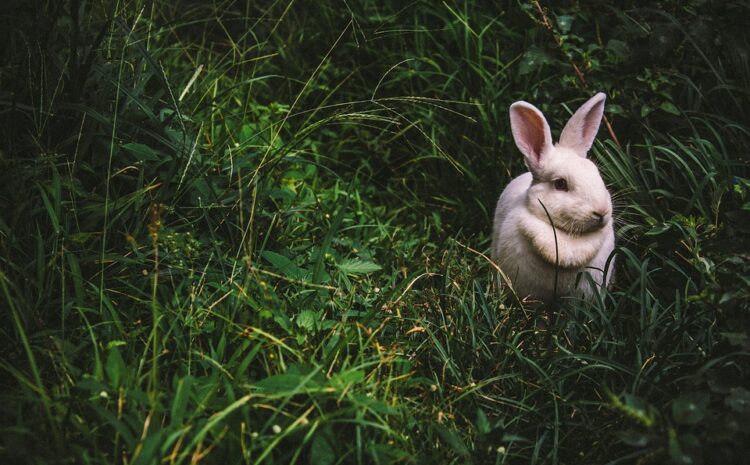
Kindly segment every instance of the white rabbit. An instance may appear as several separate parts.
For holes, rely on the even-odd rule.
[[[596,286],[609,286],[614,262],[610,262],[606,278],[603,272],[614,246],[614,234],[611,197],[594,163],[586,158],[600,125],[606,97],[604,93],[598,93],[581,106],[564,127],[558,144],[553,144],[549,126],[543,114],[530,103],[519,101],[510,106],[510,122],[515,143],[524,156],[529,171],[513,179],[503,191],[497,203],[493,225],[492,258],[508,279],[519,298],[530,298],[550,303],[558,296],[576,294],[590,298],[595,291],[586,275],[578,276],[582,272],[589,273]]]

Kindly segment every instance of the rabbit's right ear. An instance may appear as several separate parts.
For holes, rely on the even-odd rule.
[[[511,105],[510,110],[510,116],[512,133],[517,146],[524,156],[527,166],[532,173],[540,169],[543,165],[550,151],[553,147],[550,128],[542,113],[535,106],[523,101],[519,101]]]
[[[585,158],[593,143],[599,129],[600,124],[602,120],[606,95],[600,92],[592,97],[580,107],[570,119],[562,130],[558,146],[571,148],[580,156]]]

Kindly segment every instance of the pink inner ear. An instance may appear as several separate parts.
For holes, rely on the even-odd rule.
[[[541,157],[542,152],[545,147],[545,131],[544,122],[534,110],[525,107],[521,107],[516,109],[523,122],[520,126],[520,139],[529,149],[530,154],[538,161]]]
[[[592,141],[587,145],[590,147],[593,140],[596,136],[601,122],[603,111],[604,102],[603,100],[596,103],[585,116],[584,124],[582,130],[582,139],[585,141]]]
[[[603,116],[604,105],[606,97],[603,93],[598,93],[581,106],[570,119],[562,130],[559,142],[559,146],[570,148],[574,150],[582,157],[586,157],[588,152],[591,147],[596,136]]]

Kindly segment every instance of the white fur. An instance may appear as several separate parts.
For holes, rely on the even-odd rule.
[[[523,154],[529,171],[513,179],[503,191],[497,203],[494,220],[492,248],[492,257],[507,277],[518,296],[550,302],[557,296],[579,294],[587,298],[593,295],[596,287],[609,285],[612,277],[611,264],[607,276],[603,277],[603,271],[614,246],[614,235],[611,198],[596,166],[586,156],[600,126],[606,95],[598,93],[581,106],[566,124],[557,145],[553,144],[548,123],[540,111],[528,102],[515,102],[510,109],[511,127],[516,145]],[[568,191],[556,189],[554,184],[557,179],[566,179]],[[590,274],[595,287],[587,276],[579,276],[581,272]],[[554,222],[554,231],[549,218]]]

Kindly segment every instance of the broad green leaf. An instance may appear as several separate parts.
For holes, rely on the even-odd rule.
[[[492,428],[486,415],[481,408],[477,410],[477,417],[476,421],[477,429],[480,434],[486,434],[490,432]]]
[[[439,435],[448,446],[457,454],[464,457],[468,457],[470,453],[468,449],[462,439],[456,434],[452,431],[441,425],[437,424],[433,424],[433,426]]]
[[[337,455],[330,442],[329,441],[329,435],[327,431],[315,435],[312,442],[310,450],[310,463],[318,465],[330,465],[336,463]]]
[[[113,387],[119,387],[122,383],[127,374],[127,366],[116,346],[110,349],[105,366],[105,370],[110,382]]]
[[[291,260],[283,255],[272,251],[265,251],[260,255],[265,259],[280,273],[291,278],[300,280],[304,279],[306,273]]]
[[[296,317],[296,323],[298,327],[310,330],[314,329],[319,318],[318,312],[311,310],[304,310]]]
[[[571,15],[558,15],[557,18],[557,24],[560,30],[563,34],[567,34],[571,30],[575,17]]]
[[[171,424],[175,426],[182,424],[193,382],[193,377],[188,375],[180,379],[177,384],[176,392],[173,399],[171,409]]]
[[[365,274],[377,271],[382,269],[382,267],[372,262],[359,259],[346,259],[336,265],[343,272],[350,275]]]
[[[523,76],[532,72],[544,65],[554,62],[553,58],[543,50],[537,47],[532,47],[526,51],[520,61],[519,68],[519,74]]]
[[[668,101],[665,101],[660,104],[659,108],[664,111],[670,114],[676,115],[680,115],[680,111],[673,103]]]
[[[340,373],[331,378],[331,385],[345,386],[349,384],[362,382],[365,378],[365,374],[363,370],[352,370]]]
[[[695,424],[699,422],[704,418],[709,401],[709,395],[705,392],[690,392],[682,395],[675,400],[672,405],[672,416],[678,424]]]
[[[255,387],[263,391],[274,393],[296,391],[305,388],[317,388],[320,386],[313,380],[310,377],[297,374],[279,374],[271,376],[260,381],[255,384]]]
[[[254,127],[247,124],[243,124],[240,130],[238,139],[240,144],[244,144],[249,142],[256,138],[258,134],[258,130]]]
[[[122,148],[136,157],[139,161],[156,161],[160,159],[159,155],[155,150],[148,146],[144,144],[140,143],[129,143],[122,145]]]

